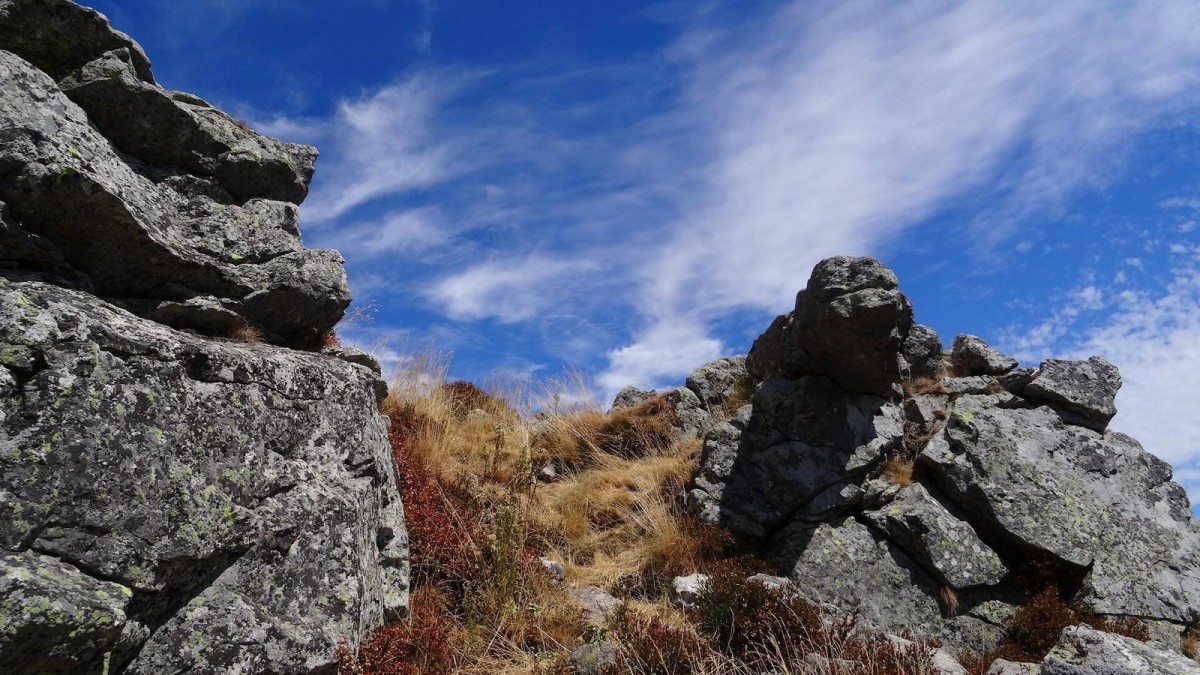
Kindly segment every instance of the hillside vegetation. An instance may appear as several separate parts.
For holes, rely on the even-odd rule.
[[[687,514],[684,489],[695,471],[701,442],[675,432],[672,408],[656,397],[626,409],[604,412],[592,404],[561,406],[557,395],[530,403],[528,392],[493,393],[466,382],[446,382],[446,359],[426,357],[415,359],[394,381],[382,406],[404,492],[412,554],[412,602],[408,620],[379,629],[356,655],[346,646],[340,672],[362,674],[454,673],[560,673],[587,672],[687,674],[714,673],[911,674],[940,672],[931,665],[937,642],[896,643],[859,625],[853,617],[833,617],[795,594],[746,580],[755,573],[773,573],[769,566],[724,531]],[[982,674],[994,656],[1041,658],[1063,627],[1079,619],[1051,591],[1017,618],[1012,639],[993,655],[958,655],[971,670]],[[605,616],[588,619],[570,590],[589,586],[601,587],[624,602]],[[683,609],[670,602],[672,578],[699,572],[711,575],[711,582],[693,606]],[[612,657],[616,662],[587,671],[596,655]],[[557,580],[542,561],[559,562],[564,578]]]

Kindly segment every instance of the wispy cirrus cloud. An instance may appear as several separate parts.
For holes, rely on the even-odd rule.
[[[1172,125],[1200,107],[1200,45],[1190,28],[1200,22],[1200,5],[1183,0],[1130,3],[919,0],[903,3],[875,0],[795,2],[704,3],[675,19],[679,37],[660,51],[602,65],[518,64],[481,73],[449,68],[412,71],[388,86],[343,102],[328,120],[278,120],[275,129],[302,140],[320,137],[325,154],[305,217],[320,240],[356,253],[359,276],[409,291],[407,302],[450,321],[530,325],[546,344],[604,323],[607,355],[597,382],[606,389],[673,381],[699,362],[728,350],[714,325],[734,313],[757,312],[764,318],[788,307],[816,261],[828,255],[886,252],[951,203],[987,202],[930,241],[931,249],[994,249],[1028,227],[1029,215],[1113,180],[1138,134]],[[542,321],[545,311],[570,306],[574,327]],[[1033,231],[1014,250],[1048,246]],[[1094,302],[1116,307],[1100,287]],[[366,223],[382,224],[377,242]]]
[[[1170,1],[1117,5],[1075,1],[1039,3],[929,1],[909,3],[860,1],[843,3],[787,3],[753,23],[723,30],[701,25],[682,40],[677,53],[687,75],[685,106],[677,115],[711,141],[702,194],[672,225],[637,301],[645,323],[632,345],[611,351],[612,372],[632,375],[626,354],[652,349],[662,325],[683,322],[702,325],[738,306],[785,309],[817,259],[833,254],[878,252],[953,199],[981,191],[1001,196],[1003,222],[985,217],[979,227],[941,234],[947,240],[998,241],[1022,225],[1025,214],[1110,179],[1133,135],[1195,107],[1200,48],[1189,28],[1200,21],[1200,6]],[[650,365],[640,375],[645,382],[678,373]],[[691,338],[695,345],[712,339],[702,331]],[[681,347],[676,343],[659,350],[664,356]],[[664,359],[644,358],[645,364],[664,364]]]

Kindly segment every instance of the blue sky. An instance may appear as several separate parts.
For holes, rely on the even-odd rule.
[[[1178,477],[1200,496],[1200,428],[1194,411],[1200,376],[1200,4],[1187,0],[1015,2],[1011,0],[587,2],[498,2],[442,0],[95,0],[90,3],[145,46],[161,84],[199,94],[275,136],[316,145],[323,151],[302,222],[308,244],[343,250],[357,300],[374,319],[343,326],[342,333],[393,363],[430,347],[454,352],[452,376],[475,380],[553,377],[569,365],[581,369],[601,396],[628,384],[669,385],[709,358],[744,351],[775,315],[788,309],[816,260],[834,254],[874,254],[896,269],[921,321],[934,326],[948,343],[957,332],[976,333],[1026,361],[1103,354],[1121,366],[1125,381],[1115,425],[1176,465]]]

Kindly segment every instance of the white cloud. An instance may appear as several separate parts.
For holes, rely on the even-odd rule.
[[[508,323],[532,319],[560,297],[553,289],[578,282],[573,276],[595,272],[598,266],[591,262],[553,259],[534,254],[522,259],[495,260],[479,264],[436,282],[427,291],[429,298],[440,304],[451,318],[463,320],[473,320],[491,317]]]
[[[335,248],[347,256],[352,256],[365,260],[387,255],[412,254],[446,242],[450,235],[439,210],[430,207],[391,213],[379,221],[369,221],[339,226],[334,230],[321,230],[311,243],[316,246]]]
[[[1012,330],[1004,342],[1015,347],[1024,360],[1051,357],[1082,359],[1098,353],[1119,366],[1124,382],[1117,399],[1118,413],[1110,426],[1136,437],[1149,451],[1179,466],[1200,463],[1200,426],[1195,424],[1195,392],[1200,391],[1200,266],[1196,257],[1177,261],[1164,287],[1121,291],[1114,295],[1111,304],[1080,307],[1076,299],[1089,295],[1085,288],[1068,295],[1067,303],[1052,311],[1049,319],[1028,331]],[[1188,475],[1195,488],[1200,488],[1195,470]]]
[[[1136,132],[1196,103],[1200,48],[1191,29],[1200,19],[1200,5],[1189,2],[1098,3],[1082,0],[1041,3],[860,0],[856,2],[790,2],[755,24],[722,32],[706,27],[680,42],[677,53],[689,76],[684,121],[710,142],[711,157],[702,170],[707,177],[658,255],[638,302],[647,326],[634,344],[614,352],[609,375],[644,380],[674,353],[711,340],[703,329],[675,344],[653,340],[662,330],[654,317],[685,317],[700,326],[735,307],[785,308],[815,262],[831,254],[875,252],[952,199],[997,183],[1009,197],[1002,214],[1015,222],[1034,205],[1052,204],[1078,189],[1101,183],[1114,171],[1124,146]],[[1015,223],[990,222],[972,233],[978,243],[999,241]],[[638,354],[645,371],[632,369],[627,354]]]
[[[306,222],[321,224],[342,216],[358,206],[379,198],[431,187],[448,180],[465,171],[460,144],[453,135],[444,133],[438,122],[440,108],[459,84],[453,76],[419,72],[359,100],[341,102],[334,119],[326,125],[333,158],[331,165],[321,167],[321,174],[303,208]]]

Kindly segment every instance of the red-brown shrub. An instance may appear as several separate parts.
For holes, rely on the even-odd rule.
[[[422,423],[419,419],[393,414],[389,430],[394,462],[399,476],[403,493],[410,544],[410,558],[414,584],[448,582],[457,586],[476,577],[478,556],[473,549],[471,535],[462,512],[452,497],[443,492],[435,476],[413,458],[406,448],[406,437],[413,425]]]
[[[455,672],[452,636],[454,625],[448,609],[448,598],[433,586],[424,586],[413,592],[410,601],[410,620],[386,626],[375,631],[361,647],[358,659],[353,668],[368,675],[442,675]],[[338,672],[356,673],[342,661]]]

